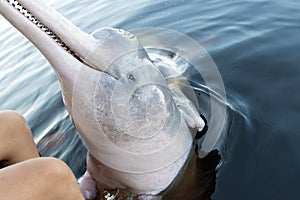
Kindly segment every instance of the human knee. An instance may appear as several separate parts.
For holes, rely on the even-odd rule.
[[[58,183],[64,183],[71,184],[76,182],[76,179],[73,174],[70,168],[62,161],[56,158],[52,158],[48,157],[50,158],[42,158],[43,162],[43,164],[45,167],[46,172],[45,172],[47,177],[48,175],[48,180],[55,179],[54,181]]]
[[[0,114],[0,120],[2,125],[7,127],[11,130],[22,129],[20,130],[28,129],[28,127],[27,123],[25,119],[22,115],[15,111],[7,110],[9,111],[1,111]]]
[[[35,158],[22,162],[24,163],[19,165],[21,166],[29,168],[31,174],[29,176],[33,183],[35,187],[35,192],[38,192],[37,196],[47,194],[47,199],[80,199],[77,197],[81,194],[79,188],[77,181],[69,167],[62,161],[58,159],[49,157],[44,157],[42,158]],[[39,199],[44,199],[42,198],[36,198]]]
[[[26,137],[31,133],[26,121],[24,117],[18,113],[14,111],[1,111],[0,114],[0,138],[2,141],[6,141],[8,139],[18,138],[18,139],[22,140],[22,136],[26,135]],[[21,134],[19,133],[24,133],[24,132],[28,134]]]
[[[25,122],[25,120],[23,116],[17,112],[12,110],[5,110],[7,111],[2,111],[0,112],[0,116],[7,120],[7,121],[11,121],[23,123]]]

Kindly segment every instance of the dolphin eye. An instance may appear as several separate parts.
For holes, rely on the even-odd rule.
[[[133,75],[131,74],[129,74],[128,77],[128,79],[134,81],[135,79]]]

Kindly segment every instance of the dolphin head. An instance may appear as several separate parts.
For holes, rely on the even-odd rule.
[[[91,67],[82,66],[77,75],[73,88],[72,109],[71,113],[75,126],[80,132],[91,154],[106,165],[120,171],[131,173],[146,173],[166,167],[185,155],[191,147],[193,136],[184,116],[178,108],[178,104],[188,107],[192,104],[182,101],[174,101],[186,99],[181,96],[177,87],[170,88],[165,76],[156,65],[152,63],[139,41],[134,35],[123,30],[112,28],[102,28],[92,34],[97,43],[97,47],[90,52],[84,59],[93,61],[98,64]],[[194,108],[186,110],[189,116],[196,116],[194,124],[191,128],[202,127],[202,118],[194,113]],[[133,162],[121,162],[125,159]],[[177,98],[175,94],[182,97]]]
[[[136,36],[121,29],[107,28],[100,29],[91,34],[85,33],[71,23],[60,14],[39,0],[0,0],[0,11],[3,16],[20,31],[40,50],[50,63],[55,71],[60,81],[66,107],[76,128],[80,133],[91,155],[106,166],[119,172],[135,174],[143,174],[161,170],[173,172],[165,183],[169,183],[176,175],[184,163],[192,146],[193,137],[192,128],[204,128],[204,123],[197,111],[176,85],[170,86],[166,80],[166,76],[158,67],[153,64]]]

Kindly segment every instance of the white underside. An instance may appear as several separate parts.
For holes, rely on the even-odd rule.
[[[172,182],[178,174],[182,168],[186,161],[190,152],[190,148],[184,155],[175,162],[168,166],[164,168],[152,172],[142,173],[131,173],[119,171],[106,166],[95,159],[90,155],[88,155],[87,162],[87,167],[89,172],[96,181],[102,187],[109,189],[124,189],[134,194],[147,195],[156,195],[165,190]]]

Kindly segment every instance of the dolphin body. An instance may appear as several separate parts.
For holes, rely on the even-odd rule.
[[[95,192],[95,181],[98,187],[113,189],[124,189],[135,195],[146,196],[156,195],[166,189],[175,178],[189,157],[195,132],[202,129],[205,125],[194,105],[189,101],[176,84],[170,84],[166,81],[168,74],[153,64],[137,38],[133,34],[119,29],[109,28],[103,28],[96,31],[92,34],[85,33],[71,23],[56,11],[39,0],[0,0],[0,13],[35,45],[51,64],[60,82],[65,105],[73,123],[80,134],[88,150],[87,163],[87,171],[82,181],[82,190],[87,199],[92,197]]]

